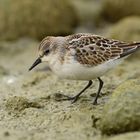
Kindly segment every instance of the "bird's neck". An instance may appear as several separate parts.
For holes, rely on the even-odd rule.
[[[63,66],[65,56],[67,51],[66,50],[67,43],[64,37],[56,37],[54,41],[54,47],[56,48],[54,48],[52,53],[51,56],[49,63],[49,65],[53,72],[55,70],[56,72],[57,69],[61,69],[62,64]]]

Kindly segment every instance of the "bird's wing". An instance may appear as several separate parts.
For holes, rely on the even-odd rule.
[[[130,54],[135,51],[136,51],[137,48],[140,48],[140,43],[134,43],[136,42],[130,43],[122,42],[117,40],[109,39],[107,39],[103,37],[95,35],[87,34],[78,34],[71,36],[71,39],[70,36],[68,41],[69,43],[69,49],[74,49],[75,51],[75,57],[78,62],[79,60],[79,63],[90,66],[95,66],[99,64],[101,64],[108,61],[112,59],[118,59],[126,56]]]

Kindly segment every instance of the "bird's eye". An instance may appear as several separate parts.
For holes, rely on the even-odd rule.
[[[49,50],[46,50],[44,53],[46,56],[49,52]]]

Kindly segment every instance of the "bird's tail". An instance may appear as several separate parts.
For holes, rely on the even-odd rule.
[[[132,42],[134,43],[129,43],[120,45],[119,47],[123,49],[123,52],[120,56],[120,58],[127,56],[139,50],[140,50],[140,42]]]

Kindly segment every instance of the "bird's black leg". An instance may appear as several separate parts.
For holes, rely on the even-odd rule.
[[[100,93],[104,83],[100,78],[99,76],[98,78],[99,82],[99,86],[98,91],[96,95],[95,99],[93,103],[95,106],[97,103],[98,98],[100,95]]]
[[[72,100],[72,103],[75,103],[78,99],[81,94],[92,85],[93,81],[92,83],[92,80],[89,80],[89,81],[85,88],[81,91],[75,96],[71,97],[64,95],[68,98],[64,99],[62,100]]]

